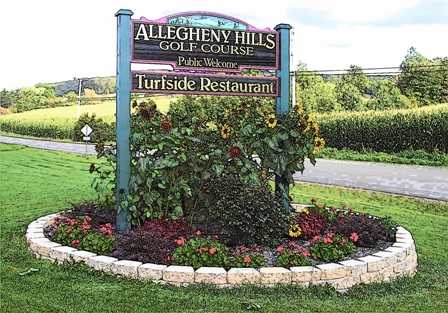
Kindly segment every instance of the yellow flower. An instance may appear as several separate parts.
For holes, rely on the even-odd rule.
[[[221,133],[222,138],[226,139],[226,138],[230,137],[230,127],[226,124],[225,124],[222,126]]]
[[[300,213],[307,214],[309,214],[309,210],[307,208],[303,208]]]
[[[315,147],[313,153],[314,154],[320,150],[325,146],[325,142],[323,138],[317,137],[315,137],[314,141],[314,145]]]
[[[294,200],[294,194],[290,193],[289,192],[289,196],[288,194],[290,202],[293,202]]]
[[[292,237],[297,237],[301,235],[302,231],[302,230],[298,224],[291,224],[293,225],[289,225],[288,230],[288,235]]]
[[[273,128],[277,125],[277,120],[275,116],[275,114],[269,114],[266,119],[266,124],[267,122],[268,127]]]
[[[230,114],[230,110],[228,109],[226,109],[224,115],[225,118],[228,118]]]
[[[266,179],[267,175],[266,171],[263,170],[260,176],[258,177],[262,180]]]

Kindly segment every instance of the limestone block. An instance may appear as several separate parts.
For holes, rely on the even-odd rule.
[[[317,281],[321,279],[321,270],[317,268],[310,266],[302,266],[300,267],[292,267],[290,268],[291,274],[291,281],[294,283],[301,283],[306,282]]]
[[[357,260],[349,260],[345,261],[340,261],[339,263],[347,268],[347,276],[354,276],[358,277],[362,274],[368,273],[367,272],[367,264],[368,263]]]
[[[111,271],[112,263],[118,261],[118,259],[110,257],[104,256],[94,256],[87,259],[87,264],[88,266],[93,268],[96,270],[107,272]]]
[[[369,284],[367,283],[381,282],[383,278],[382,273],[381,275],[380,271],[375,271],[377,272],[369,272],[361,275],[360,277],[361,283],[364,283]]]
[[[223,285],[227,284],[227,272],[224,268],[212,267],[202,267],[195,271],[195,282],[198,283],[205,283],[210,284]]]
[[[244,284],[260,284],[261,278],[260,272],[253,268],[233,268],[228,271],[227,276],[228,283],[231,284],[239,285]]]
[[[261,284],[291,284],[291,271],[285,268],[281,267],[268,267],[266,268],[261,268],[260,271],[261,280]]]
[[[38,238],[42,239],[46,238],[44,234],[42,233],[44,232],[37,232],[33,233],[27,233],[26,235],[26,239],[27,243],[31,243],[31,240],[34,239]]]
[[[397,263],[397,258],[395,255],[395,254],[385,251],[382,251],[375,253],[371,256],[381,257],[379,258],[384,258],[386,268],[387,267],[391,267]]]
[[[193,283],[195,274],[193,267],[187,266],[169,266],[163,270],[163,280],[164,280],[171,283],[171,282],[183,284],[184,283]]]
[[[33,251],[40,255],[42,257],[50,258],[50,249],[53,248],[57,247],[61,247],[61,244],[56,243],[52,242],[45,238],[44,239],[40,238],[36,238],[35,241],[33,238],[31,241],[30,247],[33,246]],[[41,239],[41,241],[38,240]]]
[[[81,250],[76,250],[72,252],[71,253],[71,257],[74,261],[75,262],[83,262],[87,264],[89,258],[97,256],[98,255],[94,253]]]
[[[291,285],[294,286],[300,286],[304,289],[309,288],[310,284],[310,282],[292,282]]]
[[[368,256],[357,259],[360,261],[366,262],[367,264],[367,271],[370,272],[376,272],[380,270],[385,267],[385,259],[381,257],[371,256]]]
[[[167,265],[163,265],[148,263],[139,266],[138,271],[138,278],[146,280],[146,279],[151,280],[161,280],[163,277],[163,270],[167,268]]]
[[[396,258],[397,263],[403,261],[406,257],[407,255],[406,248],[402,247],[397,247],[391,246],[393,247],[389,247],[383,251],[388,252],[389,252],[394,254]]]
[[[333,263],[327,263],[329,264],[325,264],[317,265],[317,266],[321,271],[321,280],[331,280],[339,278],[346,277],[347,273],[347,268],[344,266],[339,264]]]
[[[116,275],[132,278],[137,278],[138,276],[138,267],[143,264],[141,262],[125,260],[121,260],[113,263],[112,262],[111,271]]]
[[[75,248],[66,246],[60,246],[56,247],[50,248],[49,257],[55,261],[59,263],[61,263],[65,261],[65,260],[69,261],[71,259],[71,255],[70,254],[76,250]]]
[[[322,285],[329,284],[334,287],[337,291],[345,291],[349,288],[353,286],[361,283],[361,281],[360,277],[345,277],[341,278],[328,280],[322,280],[316,281],[311,284],[316,285]]]

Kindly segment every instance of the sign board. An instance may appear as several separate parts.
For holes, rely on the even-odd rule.
[[[89,136],[91,134],[92,130],[88,124],[86,124],[81,130],[81,131],[85,136]]]
[[[83,141],[90,141],[91,138],[88,136],[84,136],[83,139]]]
[[[245,76],[229,75],[217,75],[199,74],[180,72],[155,72],[131,71],[131,92],[142,93],[171,93],[212,95],[217,94],[232,96],[269,96],[274,97],[278,95],[278,77],[272,77]]]
[[[208,71],[239,72],[244,68],[256,68],[270,70],[278,70],[279,35],[277,31],[272,31],[268,29],[260,30],[255,28],[240,20],[228,16],[215,13],[191,12],[168,16],[156,21],[150,21],[144,18],[137,20],[132,20],[131,49],[131,62],[138,63],[149,63],[170,64],[175,69],[184,69]]]

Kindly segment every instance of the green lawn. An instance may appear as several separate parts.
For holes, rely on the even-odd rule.
[[[0,202],[1,218],[0,265],[0,312],[212,312],[384,312],[448,312],[448,244],[445,237],[448,226],[448,204],[425,201],[348,189],[299,184],[293,190],[296,201],[308,203],[312,197],[318,198],[318,202],[338,206],[343,202],[357,210],[380,216],[389,215],[413,234],[419,256],[419,270],[414,278],[406,278],[390,283],[364,285],[350,289],[347,294],[340,294],[327,287],[315,287],[304,290],[298,287],[287,286],[270,289],[250,286],[231,289],[218,289],[204,284],[184,288],[126,279],[120,279],[90,270],[84,266],[55,266],[50,261],[37,259],[28,251],[24,235],[28,224],[41,216],[60,211],[70,207],[69,203],[94,199],[94,193],[90,186],[92,177],[88,170],[95,157],[86,160],[84,156],[28,148],[16,145],[0,144]],[[40,268],[39,272],[23,276],[18,274],[32,268]]]

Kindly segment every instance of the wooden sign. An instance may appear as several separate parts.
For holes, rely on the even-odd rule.
[[[216,95],[217,94],[231,96],[269,96],[274,97],[278,95],[278,77],[272,77],[245,76],[231,75],[215,75],[199,74],[180,72],[153,72],[131,71],[131,92],[141,93],[202,94]]]
[[[139,20],[132,20],[132,27],[131,62],[138,63],[149,63],[170,64],[175,69],[186,69],[208,71],[233,72],[239,72],[244,68],[254,68],[270,70],[278,69],[279,36],[277,31],[266,30],[259,30],[247,24],[240,20],[223,15],[196,12],[190,14],[172,15],[157,21],[150,21],[143,18]]]

